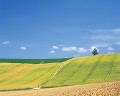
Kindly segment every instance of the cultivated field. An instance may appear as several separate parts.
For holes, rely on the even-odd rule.
[[[79,85],[66,87],[52,88],[45,89],[35,90],[20,91],[6,92],[0,92],[0,96],[120,96],[120,82],[112,82],[110,83],[105,83],[93,84],[89,84]]]
[[[111,55],[102,55],[94,56],[82,57],[74,58],[70,60],[67,61],[66,63],[67,63],[55,77],[56,78],[54,78],[44,85],[42,86],[44,87],[48,87],[65,86],[73,85],[84,84],[105,82],[116,81],[120,81],[120,54],[113,54]]]
[[[36,87],[48,88],[59,87],[76,85],[85,84],[100,83],[105,82],[109,82],[120,81],[120,54],[108,54],[104,55],[90,56],[85,57],[81,57],[73,58],[63,62],[51,63],[38,64],[14,63],[0,63],[0,89],[1,91],[10,90],[32,89]]]
[[[0,90],[8,90],[23,89],[27,89],[37,87],[39,85],[40,85],[45,82],[50,78],[52,78],[50,77],[54,75],[53,74],[57,71],[61,64],[62,63],[56,63],[58,64],[53,63],[47,64],[21,64],[5,63],[1,63],[0,66]]]

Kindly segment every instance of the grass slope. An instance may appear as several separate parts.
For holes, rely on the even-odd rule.
[[[120,79],[120,54],[113,54],[111,55],[102,55],[86,57],[81,57],[72,59],[72,60],[65,65],[65,69],[64,67],[55,78],[47,83],[42,87],[53,87],[62,86],[73,85],[89,83],[107,82],[115,81],[119,81]]]
[[[38,86],[39,85],[40,85],[50,78],[57,70],[61,64],[60,63],[54,64],[56,63],[46,64],[15,64],[7,63],[4,63],[0,64],[0,90],[7,90],[18,89],[33,88]]]
[[[64,63],[58,63],[40,64],[29,64],[11,63],[0,63],[0,90],[7,90],[18,89],[33,88],[39,86],[37,85],[42,85],[42,87],[55,87],[62,86],[75,85],[89,83],[107,82],[116,81],[120,81],[120,54],[106,54],[108,55],[103,55],[91,56],[74,58],[66,61]],[[53,74],[60,68],[61,64],[63,64],[63,66],[59,72],[55,75]],[[50,80],[50,78],[54,75],[55,77]],[[50,81],[46,83],[45,83],[46,81]]]

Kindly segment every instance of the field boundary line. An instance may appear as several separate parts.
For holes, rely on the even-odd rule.
[[[110,75],[112,71],[113,66],[115,63],[115,61],[117,57],[117,56],[116,54],[113,58],[112,63],[111,63],[107,74],[104,79],[104,81],[106,81]]]
[[[13,75],[6,78],[0,81],[6,81],[4,82],[8,81],[9,78],[9,81],[14,78],[18,75],[22,74],[23,72],[26,68],[23,68],[23,69],[19,71],[15,74],[13,74]],[[22,66],[22,65],[21,64],[21,66]]]
[[[95,63],[88,74],[82,81],[83,82],[85,82],[89,79],[87,78],[91,78],[90,77],[96,68],[100,61],[104,56],[103,54],[102,56],[100,56],[96,63]]]
[[[60,66],[50,79],[49,79],[40,85],[40,88],[51,80],[57,75],[58,75],[58,74],[62,69],[65,65],[65,62],[62,62]]]
[[[58,69],[53,75],[53,76],[42,84],[41,83],[41,87],[47,83],[51,80],[53,80],[55,76],[59,74],[60,72],[64,70],[71,65],[68,63],[66,65],[66,61],[65,61],[63,62],[62,62],[60,67]],[[72,61],[73,63],[73,60]],[[52,79],[52,77],[53,77],[53,78]]]
[[[82,63],[80,63],[80,65],[76,68],[77,69],[73,71],[67,78],[60,82],[60,84],[62,84],[69,80],[71,78],[75,75],[75,72],[76,74],[78,70],[82,67],[85,62],[87,62],[87,60],[91,57],[87,57],[85,60],[84,59]]]
[[[63,66],[63,67],[58,73],[64,70],[71,65],[69,63]],[[64,64],[65,64],[65,62],[61,62]],[[72,62],[73,62],[73,61],[72,60]]]
[[[57,66],[54,66],[52,67],[47,70],[45,70],[47,71],[43,73],[38,77],[26,83],[23,84],[28,84],[42,77],[49,72],[54,68]]]
[[[18,67],[22,65],[20,64],[15,66],[11,68],[9,68],[9,69],[5,71],[0,73],[1,74],[5,73],[9,71]]]
[[[34,70],[28,74],[27,75],[27,76],[32,74],[30,73],[33,73],[33,71],[41,69],[39,68],[38,68]],[[18,79],[22,79],[22,77],[21,77]],[[22,64],[21,63],[21,65],[22,65]],[[24,71],[24,70],[23,69],[23,71]],[[25,76],[26,76],[26,75],[25,74]]]

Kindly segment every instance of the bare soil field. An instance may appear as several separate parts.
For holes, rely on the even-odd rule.
[[[0,96],[120,96],[120,82],[107,82],[109,83],[105,83],[91,84],[87,84],[81,85],[71,86],[63,87],[53,88],[43,89],[35,90],[19,91],[14,91],[4,92],[0,92]]]
[[[16,91],[0,92],[0,96],[120,96],[120,82],[109,82],[107,83],[88,84],[81,85],[71,86],[63,87],[51,88],[45,89],[33,90],[17,91]]]

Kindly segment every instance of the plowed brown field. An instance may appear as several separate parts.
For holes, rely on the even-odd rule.
[[[107,82],[109,83],[105,83],[91,84],[87,84],[81,85],[71,86],[63,87],[53,88],[43,89],[35,90],[19,91],[14,91],[4,92],[0,92],[0,96],[120,96],[120,82]]]

